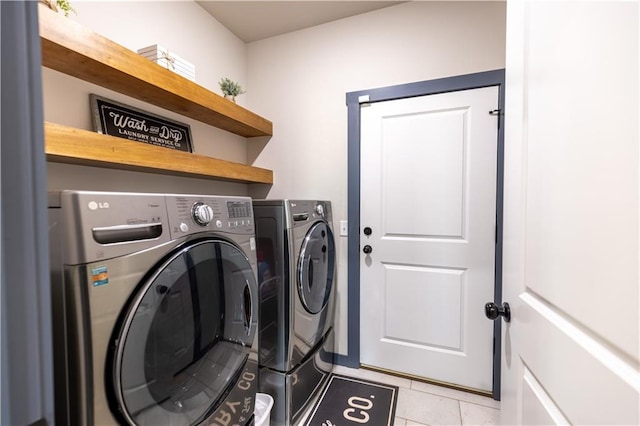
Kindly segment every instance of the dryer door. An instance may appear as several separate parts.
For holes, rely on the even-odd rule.
[[[301,247],[297,270],[298,290],[304,308],[311,314],[317,314],[326,306],[332,289],[335,270],[335,248],[333,235],[326,222],[316,222],[308,232]]]
[[[242,375],[254,338],[257,322],[257,288],[253,270],[247,258],[239,248],[223,240],[204,240],[189,245],[172,254],[151,273],[122,319],[120,331],[115,337],[113,352],[113,383],[119,411],[127,422],[134,425],[194,425],[204,420],[215,411]],[[257,389],[246,386],[251,401]]]

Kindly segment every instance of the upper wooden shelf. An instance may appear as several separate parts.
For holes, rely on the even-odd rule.
[[[245,137],[272,136],[273,130],[271,122],[179,75],[162,67],[124,47],[41,5],[39,11],[39,24],[42,47],[42,62],[44,66],[141,100],[216,127]]]
[[[269,170],[246,165],[151,145],[52,123],[45,122],[45,150],[48,161],[118,169],[220,180],[225,180],[246,183],[273,184],[273,172]]]

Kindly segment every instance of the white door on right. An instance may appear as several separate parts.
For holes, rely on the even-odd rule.
[[[503,273],[503,300],[510,304],[512,319],[502,330],[502,391],[501,420],[503,424],[640,424],[639,211],[639,30],[640,12],[638,2],[616,2],[520,1],[508,1],[507,12],[505,166]]]
[[[496,203],[498,116],[489,113],[498,108],[499,90],[498,85],[380,102],[361,107],[361,250],[361,363],[372,367],[487,392],[492,392],[493,366],[493,323],[484,317],[484,304],[494,298],[495,273]]]

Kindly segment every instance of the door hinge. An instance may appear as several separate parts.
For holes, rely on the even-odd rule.
[[[502,109],[495,109],[489,111],[489,115],[496,116],[498,116],[498,129],[500,129],[501,123],[501,116],[505,115]]]
[[[358,102],[361,108],[370,106],[371,105],[370,100],[370,96],[368,95],[362,95],[358,97]]]

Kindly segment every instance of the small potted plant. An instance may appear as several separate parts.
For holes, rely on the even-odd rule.
[[[220,89],[223,93],[225,98],[235,102],[235,97],[241,94],[247,93],[242,89],[240,84],[227,78],[222,78],[219,82]]]
[[[75,9],[70,4],[69,0],[40,0],[41,4],[42,3],[51,9],[56,12],[63,11],[64,15],[68,17],[70,12],[76,13]]]

